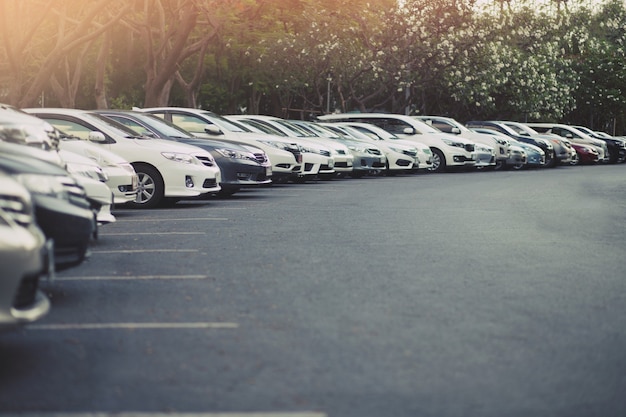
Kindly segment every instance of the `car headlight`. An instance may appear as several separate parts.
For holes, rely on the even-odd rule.
[[[366,153],[367,151],[367,147],[353,144],[349,144],[351,145],[347,145],[348,149],[351,151],[363,153]]]
[[[132,175],[136,175],[136,172],[133,166],[129,163],[118,163],[115,165]]]
[[[180,153],[168,152],[162,152],[161,155],[167,159],[172,161],[177,162],[188,164],[193,164],[194,162],[194,158],[192,155]]]
[[[70,174],[74,175],[78,175],[86,177],[91,178],[98,181],[104,182],[108,181],[108,175],[98,166],[91,165],[71,162],[66,163],[66,169]]]
[[[227,158],[235,159],[250,160],[256,160],[252,154],[233,149],[223,148],[219,148],[221,149],[215,149],[216,152]]]
[[[33,194],[49,196],[58,198],[67,199],[68,197],[66,190],[59,177],[55,176],[50,176],[38,174],[21,174],[16,177],[19,182]]]
[[[463,143],[454,141],[447,139],[442,139],[443,142],[449,146],[464,148],[465,145]]]
[[[393,147],[390,146],[389,149],[394,152],[397,153],[403,153],[405,152],[401,149],[400,149]],[[406,150],[411,151],[417,153],[417,149],[415,148],[411,149],[408,149]]]

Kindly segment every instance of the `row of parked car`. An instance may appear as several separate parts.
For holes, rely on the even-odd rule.
[[[50,308],[49,300],[39,289],[39,280],[53,277],[56,272],[81,264],[88,256],[90,243],[98,238],[98,228],[115,221],[114,207],[154,208],[182,200],[232,194],[245,187],[260,187],[276,182],[303,182],[311,179],[422,172],[439,172],[452,169],[493,170],[553,167],[565,164],[619,163],[626,159],[626,140],[577,126],[544,123],[526,124],[504,121],[473,121],[464,125],[451,118],[373,113],[328,114],[309,122],[254,115],[221,116],[206,110],[171,107],[124,110],[86,110],[47,108],[18,109],[0,104],[0,310],[0,329],[11,328],[35,321],[46,314]]]

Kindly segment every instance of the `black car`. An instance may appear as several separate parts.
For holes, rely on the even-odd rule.
[[[271,164],[263,149],[253,148],[248,145],[201,138],[194,136],[190,133],[156,116],[146,113],[118,110],[97,110],[93,111],[123,124],[133,130],[140,135],[162,139],[173,140],[196,146],[204,149],[211,153],[220,169],[222,174],[220,184],[223,189],[217,193],[223,195],[230,195],[245,187],[254,187],[271,183]]]
[[[48,239],[53,240],[54,250],[54,262],[56,270],[62,270],[82,263],[87,255],[90,241],[97,231],[95,213],[82,187],[61,167],[52,163],[29,156],[28,152],[37,151],[26,146],[0,142],[0,170],[18,180],[31,193],[35,210],[35,216],[38,225]]]

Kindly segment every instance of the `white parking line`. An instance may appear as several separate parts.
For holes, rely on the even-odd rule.
[[[318,412],[308,412],[240,412],[208,413],[196,412],[192,413],[178,412],[157,413],[141,412],[71,412],[47,412],[19,413],[18,417],[327,417],[327,414]],[[8,414],[0,413],[0,417],[16,417],[16,414]]]
[[[55,281],[95,281],[118,280],[193,280],[208,279],[209,277],[205,275],[145,275],[141,276],[83,276],[55,277]]]
[[[213,220],[220,221],[230,220],[224,217],[203,217],[201,218],[148,218],[126,219],[124,218],[118,219],[116,223],[135,222],[156,222],[165,221],[169,222],[182,221],[201,221],[206,220],[215,221]]]
[[[129,330],[146,329],[232,329],[240,327],[237,323],[227,322],[205,322],[183,323],[134,323],[80,323],[72,324],[68,323],[64,324],[32,324],[26,327],[30,330],[98,330],[121,329]]]
[[[166,252],[180,253],[187,252],[199,252],[195,249],[140,249],[138,250],[91,250],[90,252],[94,254],[103,254],[126,253],[145,253]]]
[[[133,233],[123,232],[118,233],[100,233],[99,236],[125,236],[148,235],[203,235],[208,234],[205,232],[143,232],[139,233],[135,232]]]

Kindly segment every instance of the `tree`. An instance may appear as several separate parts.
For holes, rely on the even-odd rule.
[[[21,107],[34,106],[48,86],[57,94],[59,101],[67,105],[73,105],[80,82],[84,57],[91,43],[119,20],[130,6],[122,0],[96,0],[89,2],[78,0],[32,1],[0,1],[2,41],[1,69],[8,87],[8,102]]]

